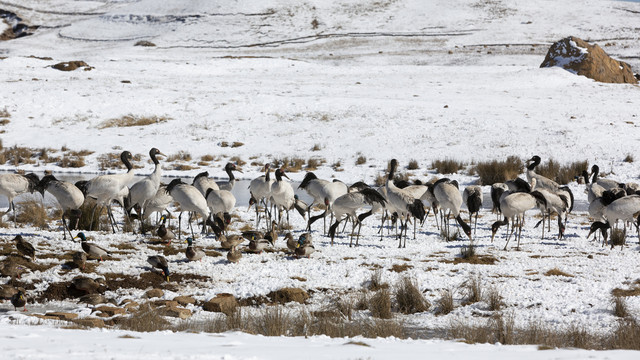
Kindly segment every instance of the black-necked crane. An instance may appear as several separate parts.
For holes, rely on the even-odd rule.
[[[348,192],[348,186],[339,180],[329,181],[324,179],[320,179],[312,172],[308,172],[303,179],[297,189],[304,189],[314,200],[308,205],[309,213],[309,217],[311,220],[310,209],[316,204],[324,203],[327,207],[321,216],[325,218],[327,214],[332,214],[330,208],[335,200]],[[323,231],[326,233],[326,219]],[[309,223],[307,229],[310,230],[311,223]]]
[[[350,248],[352,245],[353,234],[355,231],[355,226],[359,224],[359,219],[357,213],[355,212],[366,205],[381,204],[383,207],[386,203],[386,199],[374,189],[366,188],[359,191],[347,193],[339,197],[335,200],[331,209],[336,220],[334,224],[330,226],[329,235],[331,238],[331,245],[333,245],[336,230],[343,217],[349,218],[352,220],[353,226],[350,238]],[[358,245],[359,229],[356,238],[356,246]]]
[[[214,216],[220,213],[231,213],[234,208],[236,203],[236,199],[234,195],[229,191],[225,190],[218,190],[208,189],[205,196],[207,203],[212,215]]]
[[[202,233],[204,234],[206,230],[206,221],[209,217],[210,213],[205,197],[193,186],[182,182],[181,179],[173,179],[167,186],[165,190],[180,206],[180,213],[178,219],[179,223],[178,238],[179,240],[181,236],[181,216],[184,211],[189,211],[189,226],[191,230],[193,239],[195,237],[191,222],[193,213],[199,214],[203,220]]]
[[[457,185],[457,182],[451,181],[446,177],[435,182],[432,187],[432,191],[440,206],[440,212],[444,214],[446,210],[445,222],[442,227],[445,228],[447,240],[450,236],[449,221],[450,214],[452,215],[463,230],[463,231],[472,241],[471,227],[465,223],[460,214],[460,210],[463,200]]]
[[[68,225],[67,224],[65,219],[67,212],[75,214],[73,217],[78,221],[81,213],[80,209],[85,199],[84,195],[80,189],[73,184],[65,181],[61,181],[57,179],[52,175],[45,175],[38,184],[38,191],[44,196],[45,191],[53,195],[56,199],[62,210],[63,237],[66,241],[66,232],[69,232],[70,237],[73,238]],[[75,229],[77,226],[73,226]]]
[[[107,207],[108,214],[112,229],[115,234],[115,227],[116,227],[111,207],[111,202],[123,196],[124,188],[128,191],[128,185],[134,177],[133,167],[131,163],[132,155],[129,151],[123,151],[120,156],[121,160],[128,170],[123,174],[111,174],[98,176],[90,180],[85,184],[84,189],[85,198],[92,198],[96,200],[96,204],[92,211],[91,225],[92,224],[97,206],[102,205]]]
[[[474,236],[476,231],[478,214],[482,206],[483,200],[483,195],[481,186],[477,185],[472,185],[466,187],[463,192],[463,201],[466,205],[469,212],[470,225],[472,221],[472,216],[475,212],[474,232]]]
[[[624,238],[626,238],[626,222],[635,222],[635,218],[640,212],[640,195],[632,195],[619,198],[609,203],[610,199],[604,201],[605,207],[603,211],[603,215],[607,222],[593,222],[589,235],[597,229],[601,229],[605,230],[614,227],[618,220],[622,220],[624,229]],[[639,226],[636,222],[635,227]],[[621,246],[621,248],[624,244],[624,240]],[[640,239],[640,231],[639,233],[639,241]]]
[[[208,177],[209,173],[205,171],[196,175],[193,180],[192,185],[205,197],[206,191],[210,188],[216,190],[220,189],[217,183],[213,179]]]
[[[255,202],[256,210],[256,227],[258,227],[260,222],[259,211],[259,206],[261,203],[264,208],[264,213],[269,219],[270,217],[267,201],[270,199],[271,187],[275,180],[270,177],[270,166],[267,162],[264,166],[265,174],[258,177],[252,180],[249,185],[250,193]]]
[[[237,171],[241,173],[242,173],[242,169],[238,168],[236,164],[229,162],[225,165],[224,169],[230,179],[227,181],[220,181],[216,182],[220,190],[232,191],[233,188],[236,180],[233,171]]]
[[[278,222],[281,226],[281,211],[285,209],[287,216],[287,224],[289,224],[289,211],[293,206],[295,202],[295,195],[291,184],[283,180],[283,177],[289,178],[282,168],[275,170],[276,181],[272,184],[271,191],[271,198],[278,210]]]
[[[28,192],[32,193],[36,190],[39,180],[38,176],[32,173],[24,175],[20,174],[0,174],[0,195],[5,195],[8,199],[9,206],[7,211],[2,216],[6,215],[9,211],[13,210],[14,219],[14,223],[16,223],[16,213],[15,209],[14,198],[19,195]]]
[[[368,217],[375,213],[381,212],[385,212],[387,208],[387,203],[373,202],[371,205],[371,209],[368,211],[358,215],[357,220],[359,226],[358,233],[360,232],[360,228],[363,221]],[[385,186],[373,189],[363,182],[356,182],[349,187],[349,193],[356,191],[361,191],[365,189],[370,189],[377,192],[382,198],[386,200],[386,190]],[[378,232],[379,232],[381,236],[380,241],[383,237],[383,228],[385,219],[383,215],[381,219],[381,224]]]
[[[502,197],[500,204],[500,208],[504,218],[502,221],[497,221],[492,224],[492,233],[491,240],[492,242],[500,226],[507,225],[507,229],[508,235],[504,250],[506,250],[510,237],[513,233],[517,225],[519,230],[520,231],[516,235],[518,239],[517,249],[519,249],[524,216],[525,212],[534,208],[542,208],[546,207],[546,201],[543,195],[536,191],[530,193],[524,192],[517,192],[508,194]],[[512,223],[512,229],[510,233],[508,229],[509,221],[510,219]]]
[[[492,207],[492,212],[494,213],[499,217],[501,213],[500,208],[500,199],[504,193],[509,191],[508,185],[504,183],[495,183],[491,185],[491,190],[490,195],[491,193]]]
[[[400,221],[399,247],[406,247],[406,240],[407,222],[410,216],[414,216],[414,240],[415,238],[415,221],[419,220],[422,221],[425,215],[424,205],[420,199],[416,199],[402,189],[399,189],[393,182],[396,169],[398,164],[396,159],[392,159],[390,163],[389,170],[385,185],[386,190],[387,206],[390,212],[396,212]],[[402,231],[404,227],[405,238],[404,245],[402,242]]]
[[[149,150],[149,155],[154,165],[154,171],[149,175],[137,182],[129,189],[128,200],[128,204],[126,210],[128,212],[133,208],[137,209],[139,219],[141,226],[140,228],[142,233],[144,230],[142,225],[144,219],[143,215],[145,211],[147,203],[155,196],[159,188],[162,171],[161,167],[157,158],[158,155],[166,156],[155,147]]]
[[[562,221],[563,216],[566,218],[569,208],[569,200],[566,193],[561,193],[560,191],[554,192],[544,189],[536,189],[537,185],[537,180],[534,178],[531,179],[531,187],[532,191],[536,191],[544,197],[545,201],[544,205],[541,204],[540,210],[542,214],[542,219],[533,227],[536,227],[542,224],[542,239],[544,239],[544,231],[545,225],[544,223],[545,217],[549,219],[549,224],[552,213],[556,213],[558,216],[558,239],[560,239],[564,236],[565,226]],[[549,225],[549,232],[550,230],[550,223]]]
[[[607,190],[598,184],[589,181],[589,175],[587,171],[583,169],[582,175],[584,179],[585,185],[585,191],[588,196],[588,202],[591,203],[598,198],[602,197],[603,192]]]
[[[624,184],[623,184],[611,179],[602,178],[598,178],[599,174],[599,166],[597,165],[593,165],[591,169],[592,175],[592,182],[593,184],[597,184],[602,187],[606,190],[609,190],[617,188],[624,188]]]
[[[546,177],[536,173],[535,168],[541,163],[541,159],[538,155],[534,155],[531,159],[527,160],[526,165],[526,176],[529,183],[530,183],[532,178],[536,178],[538,189],[543,189],[555,192],[560,187],[558,183]]]
[[[167,209],[174,201],[170,194],[166,192],[167,184],[163,184],[161,183],[157,190],[155,195],[147,201],[145,209],[143,213],[143,219],[148,218],[151,214],[155,212],[161,215],[165,211],[170,219],[171,213]]]

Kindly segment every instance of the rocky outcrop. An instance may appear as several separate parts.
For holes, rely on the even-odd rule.
[[[605,53],[604,50],[597,45],[591,45],[584,41],[576,37],[571,36],[563,39],[553,44],[550,48],[543,62],[539,67],[549,67],[558,66],[576,74],[585,76],[600,82],[611,83],[624,83],[637,84],[638,82],[629,64],[614,59]]]

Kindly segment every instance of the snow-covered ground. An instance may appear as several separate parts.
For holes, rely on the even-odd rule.
[[[7,0],[0,7],[19,14],[27,24],[42,26],[33,35],[0,43],[0,110],[10,122],[0,126],[2,145],[52,149],[50,155],[61,154],[60,148],[93,151],[83,168],[63,168],[41,161],[16,167],[20,170],[95,173],[100,169],[99,155],[126,149],[143,156],[141,175],[152,171],[145,156],[155,146],[168,155],[184,151],[191,154],[193,170],[179,171],[167,166],[163,174],[188,178],[207,169],[212,176],[225,177],[222,167],[234,155],[247,162],[242,177],[249,180],[261,174],[260,164],[283,158],[323,159],[327,162],[315,172],[319,177],[371,182],[384,173],[388,160],[394,157],[412,178],[427,180],[435,175],[431,161],[449,158],[470,162],[538,155],[563,162],[587,160],[621,182],[638,181],[638,162],[623,162],[626,155],[635,153],[640,135],[638,120],[640,95],[638,86],[598,83],[558,68],[539,69],[550,44],[570,34],[601,45],[609,54],[628,62],[637,70],[639,3],[618,1],[364,1],[136,1]],[[486,288],[497,287],[518,327],[538,320],[554,328],[584,327],[595,333],[608,333],[617,323],[611,307],[611,290],[637,287],[640,253],[634,236],[624,250],[610,250],[586,239],[588,227],[585,187],[572,183],[578,206],[570,217],[565,240],[540,239],[540,229],[533,229],[534,218],[527,219],[521,251],[502,251],[504,229],[492,244],[489,229],[495,217],[484,207],[475,238],[481,254],[497,258],[495,265],[453,264],[466,241],[445,243],[431,218],[404,250],[388,235],[381,243],[377,234],[378,217],[367,219],[358,248],[348,248],[348,237],[340,236],[333,248],[317,230],[313,235],[318,252],[309,259],[295,260],[281,252],[245,255],[239,264],[227,264],[225,257],[208,257],[197,263],[186,263],[182,252],[168,256],[173,274],[201,274],[210,278],[203,283],[188,282],[165,289],[164,299],[187,294],[203,302],[222,292],[241,298],[261,296],[285,286],[316,290],[307,307],[318,310],[337,297],[356,296],[377,269],[382,269],[383,280],[393,284],[408,274],[432,303],[447,289],[453,289],[458,308],[447,316],[436,316],[434,310],[399,318],[416,328],[443,329],[454,320],[483,321],[490,313],[485,302],[462,306],[465,297],[460,284],[478,275]],[[68,338],[101,343],[92,356],[134,357],[137,350],[157,347],[163,358],[198,358],[212,355],[206,347],[175,354],[160,349],[170,343],[197,344],[205,337],[231,355],[226,358],[271,358],[282,353],[227,349],[225,344],[257,343],[259,349],[271,340],[232,332],[224,335],[170,334],[135,334],[141,339],[119,339],[119,331],[72,331],[33,327],[7,303],[7,312],[0,315],[0,347],[25,358],[44,356],[24,349],[35,337],[57,343]],[[313,338],[309,340],[279,338],[275,343],[297,354],[313,344],[343,358],[387,358],[401,351],[461,356],[544,357],[629,356],[627,352],[535,351],[535,347],[472,346],[440,341],[363,340],[373,347],[342,346],[348,339]],[[95,277],[111,273],[135,276],[148,271],[145,258],[160,251],[134,235],[94,232],[93,241],[112,249],[127,244],[115,258],[96,266]],[[4,229],[1,235],[7,242],[20,232],[45,252],[64,253],[80,249],[77,243],[62,240],[55,224],[50,232],[28,227]],[[55,266],[23,275],[23,282],[36,284],[32,294],[42,292],[50,282],[68,281],[81,272]],[[105,121],[127,115],[164,117],[168,120],[140,127],[102,127]],[[29,306],[31,313],[63,308],[87,317],[92,311],[67,300]],[[92,69],[62,72],[49,67],[61,61],[84,60]],[[141,298],[144,289],[108,290],[105,295],[119,301]],[[254,221],[254,214],[238,207],[235,229]],[[51,357],[88,355],[68,347],[57,346]],[[640,316],[640,298],[626,297],[631,313]],[[473,175],[453,174],[463,187],[478,181]],[[292,213],[293,234],[301,234],[305,222]],[[197,244],[212,250],[219,243],[206,236]],[[192,304],[193,319],[203,319],[210,315]],[[546,271],[556,268],[571,276],[546,276]],[[421,166],[417,171],[404,168],[412,158]],[[139,40],[152,41],[155,47],[133,46]],[[215,158],[206,165],[197,165],[204,154]],[[405,272],[392,272],[393,265],[409,265]],[[223,143],[242,142],[242,147],[222,147]],[[38,262],[56,264],[61,260],[49,257]],[[366,157],[366,164],[354,165],[359,155]],[[288,175],[299,182],[305,171]],[[331,165],[338,163],[343,171],[335,172]],[[9,162],[0,169],[16,170]]]

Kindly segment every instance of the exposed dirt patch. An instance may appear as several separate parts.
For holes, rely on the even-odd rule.
[[[264,304],[269,305],[273,305],[274,303],[268,297],[264,296],[254,296],[248,298],[238,299],[238,302],[239,306],[259,306]]]
[[[496,258],[490,255],[475,255],[467,258],[459,257],[455,258],[452,262],[455,264],[465,263],[483,265],[493,265],[497,262]]]
[[[165,256],[169,256],[178,254],[183,252],[185,250],[183,249],[175,248],[170,245],[163,245],[159,246],[150,246],[147,248],[160,252]]]
[[[559,276],[570,277],[574,277],[574,275],[569,274],[560,270],[556,268],[553,268],[544,273],[545,276]]]
[[[631,296],[640,296],[640,287],[633,287],[635,288],[628,289],[624,289],[616,288],[612,290],[612,295],[615,296],[620,296],[624,297]]]
[[[210,281],[210,277],[201,275],[187,274],[172,274],[170,278],[171,282],[167,283],[165,278],[159,273],[149,272],[141,273],[139,277],[112,273],[104,274],[106,281],[106,285],[109,290],[116,290],[122,288],[134,288],[143,290],[149,288],[159,288],[171,290],[177,289],[178,285],[187,283],[198,284]]]
[[[33,262],[23,257],[18,255],[13,254],[8,256],[3,262],[3,263],[7,262],[12,263],[16,265],[30,270],[31,271],[39,271],[43,272],[53,267],[58,266],[58,264],[52,263],[48,264],[44,264],[36,262]]]
[[[393,264],[390,270],[389,268],[389,271],[398,272],[403,272],[409,269],[413,268],[413,266],[408,264],[401,264],[403,265],[398,264],[394,264],[394,266]]]
[[[272,292],[266,295],[274,302],[277,302],[283,304],[293,301],[300,303],[304,303],[309,297],[308,293],[304,290],[299,288],[283,288]]]

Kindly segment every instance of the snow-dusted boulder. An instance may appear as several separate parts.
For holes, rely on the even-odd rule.
[[[553,44],[550,48],[543,62],[540,67],[546,67],[559,66],[578,75],[582,75],[600,82],[613,83],[627,83],[636,84],[638,83],[629,64],[613,59],[605,53],[603,49],[597,45],[591,45],[581,39],[572,36],[563,39]]]

